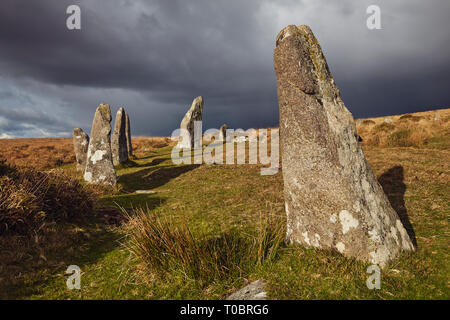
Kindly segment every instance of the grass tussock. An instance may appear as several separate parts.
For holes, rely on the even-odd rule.
[[[439,110],[394,116],[388,117],[393,122],[385,122],[386,118],[377,118],[357,120],[356,124],[358,133],[363,139],[363,145],[377,147],[410,147],[436,149],[450,149],[450,109]]]
[[[255,234],[250,234],[234,229],[215,237],[201,236],[194,235],[187,223],[177,223],[173,219],[161,216],[151,211],[148,212],[142,209],[136,209],[131,216],[125,212],[129,220],[128,233],[130,240],[129,248],[144,270],[143,275],[164,275],[172,273],[180,273],[185,277],[196,281],[201,286],[205,286],[215,281],[230,280],[246,276],[258,266],[274,259],[283,243],[284,237],[284,229],[281,221],[274,218],[261,218]]]
[[[93,205],[93,199],[91,193],[84,189],[78,180],[69,178],[60,171],[55,171],[46,172],[25,168],[17,168],[7,164],[4,160],[0,162],[0,234],[7,232],[28,233],[33,230],[38,230],[44,222],[55,221],[67,221],[91,212]]]

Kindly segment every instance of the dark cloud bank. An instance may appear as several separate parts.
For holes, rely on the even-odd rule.
[[[266,0],[226,1],[211,0],[149,1],[103,0],[91,1],[42,0],[38,1],[2,0],[0,4],[0,137],[69,136],[73,127],[80,126],[88,131],[96,105],[109,102],[114,110],[123,105],[132,117],[134,135],[169,135],[178,125],[194,97],[203,94],[205,101],[204,128],[218,127],[224,123],[236,128],[278,126],[278,110],[272,57],[276,33],[287,24],[309,24],[318,37],[347,106],[357,118],[419,111],[450,106],[450,22],[450,1],[426,1],[411,0],[376,1],[381,8],[382,30],[368,30],[366,26],[366,8],[373,1],[270,1]],[[66,28],[66,7],[78,3],[82,12],[82,30],[71,31]]]

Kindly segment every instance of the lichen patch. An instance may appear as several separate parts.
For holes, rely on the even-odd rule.
[[[312,245],[311,244],[310,240],[308,236],[308,232],[303,232],[302,235],[305,241],[308,245]]]
[[[96,150],[94,154],[93,154],[91,158],[90,158],[93,164],[96,164],[97,161],[101,161],[103,158],[103,157],[106,153],[106,151],[102,150]]]
[[[339,214],[339,216],[340,222],[342,226],[343,234],[346,234],[350,229],[355,228],[359,225],[359,224],[358,220],[353,217],[351,213],[346,210],[342,210]]]
[[[341,242],[338,242],[336,245],[337,250],[341,253],[343,253],[345,250],[345,244]]]
[[[336,213],[335,213],[331,215],[330,218],[330,222],[335,223],[337,222],[337,218],[338,218]]]

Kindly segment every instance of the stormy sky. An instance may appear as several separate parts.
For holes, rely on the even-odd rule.
[[[125,107],[131,118],[133,135],[169,135],[176,129],[195,96],[204,96],[204,129],[217,128],[225,122],[231,128],[258,128],[278,125],[278,109],[273,61],[273,50],[277,33],[288,24],[308,24],[317,36],[347,106],[356,118],[413,112],[450,106],[450,0],[342,0],[338,1],[306,0],[154,0],[150,1],[126,0],[0,0],[0,138],[21,137],[71,136],[73,127],[82,127],[88,134],[96,106],[100,103],[110,103],[114,115],[119,106]],[[81,7],[81,30],[68,30],[66,26],[66,8],[73,3]],[[381,30],[369,30],[366,26],[366,9],[371,3],[381,7]]]

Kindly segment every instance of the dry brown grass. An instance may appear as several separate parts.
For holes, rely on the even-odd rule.
[[[76,162],[73,147],[72,138],[28,138],[26,139],[0,139],[0,160],[4,159],[10,164],[22,167],[34,168],[41,170],[51,169],[63,165]],[[138,137],[133,139],[133,153],[138,156],[146,155],[150,152],[169,145],[176,145],[167,137]]]
[[[49,169],[61,165],[75,162],[75,157],[71,138],[29,138],[25,139],[0,139],[0,159],[5,159],[8,163],[23,167],[42,169]]]
[[[132,140],[133,148],[133,154],[137,156],[145,156],[157,149],[162,148],[168,146],[175,146],[176,142],[171,140],[169,137],[137,137]]]
[[[85,189],[77,179],[73,179],[66,176],[62,170],[53,170],[46,172],[33,169],[12,167],[0,161],[0,235],[7,232],[16,232],[25,234],[39,230],[44,222],[55,221],[67,221],[79,218],[90,213],[93,209],[93,203],[94,199],[92,193]]]
[[[450,109],[440,109],[431,111],[400,115],[366,119],[360,119],[356,121],[357,131],[363,140],[362,144],[367,146],[386,147],[418,147],[434,149],[450,149]],[[393,122],[385,122],[385,119],[389,119]]]

